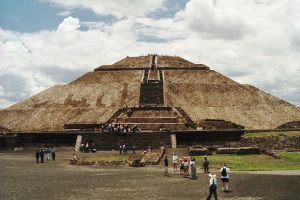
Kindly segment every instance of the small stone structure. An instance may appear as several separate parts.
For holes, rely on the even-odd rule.
[[[206,148],[205,148],[189,147],[188,152],[189,150],[189,155],[193,156],[204,155],[212,155],[212,151]]]

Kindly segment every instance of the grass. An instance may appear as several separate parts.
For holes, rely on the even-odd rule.
[[[242,136],[247,138],[262,137],[279,136],[285,136],[289,137],[296,136],[300,136],[300,131],[281,131],[277,132],[276,131],[272,132],[259,132],[247,133],[244,135]]]
[[[222,167],[224,163],[227,163],[231,170],[238,171],[261,171],[284,170],[300,170],[300,152],[280,152],[281,159],[275,159],[269,156],[263,155],[247,155],[225,154],[216,154],[209,157],[210,162],[212,170],[217,170]],[[202,163],[203,156],[196,156],[198,163]]]

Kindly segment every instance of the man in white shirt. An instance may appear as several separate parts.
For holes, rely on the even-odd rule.
[[[177,167],[178,157],[176,153],[173,153],[172,160],[174,171],[175,173],[177,171]]]
[[[222,184],[223,184],[222,187],[223,185],[222,189],[223,191],[228,192],[229,190],[228,191],[229,184],[229,180],[230,170],[225,163],[224,166],[220,169]]]
[[[209,174],[210,179],[209,184],[209,194],[207,198],[207,200],[210,200],[213,193],[215,200],[216,200],[218,199],[217,194],[217,181],[216,176],[213,172],[212,174]]]

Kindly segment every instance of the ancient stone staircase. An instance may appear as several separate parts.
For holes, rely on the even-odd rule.
[[[144,77],[143,77],[140,89],[140,105],[143,106],[160,106],[164,104],[163,80],[163,78],[162,71],[157,70],[157,59],[155,55],[153,55],[151,61],[149,69],[144,71]]]
[[[187,128],[186,123],[186,119],[181,115],[174,111],[171,107],[155,106],[156,107],[138,107],[128,108],[126,112],[124,111],[117,117],[115,118],[114,123],[128,124],[130,126],[136,125],[144,131],[158,131],[165,130],[163,131],[172,130],[186,130]]]
[[[117,111],[113,116],[107,123],[117,123],[126,124],[131,127],[136,125],[143,131],[171,131],[180,130],[195,129],[196,125],[191,119],[185,111],[180,107],[175,108],[168,106],[164,106],[164,89],[163,91],[164,76],[163,71],[157,69],[157,55],[152,55],[149,65],[149,69],[144,71],[140,89],[140,98],[139,107],[132,107]]]

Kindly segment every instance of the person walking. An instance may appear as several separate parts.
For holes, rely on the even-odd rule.
[[[164,176],[169,176],[168,173],[168,158],[169,157],[165,156],[164,163]]]
[[[209,182],[209,194],[207,198],[207,200],[210,200],[213,193],[215,200],[218,200],[217,193],[217,181],[216,176],[213,172],[212,174],[209,174],[210,179]]]
[[[209,162],[207,156],[204,156],[203,163],[204,173],[209,173]]]
[[[41,148],[39,154],[41,161],[41,163],[44,163],[44,150],[42,149]]]
[[[175,173],[177,171],[177,167],[178,157],[176,153],[173,153],[172,159],[174,171]]]
[[[137,153],[136,152],[136,148],[135,143],[132,148],[133,150],[133,154]]]
[[[228,192],[229,190],[228,191],[229,185],[229,180],[230,170],[228,166],[227,168],[226,162],[223,167],[220,169],[221,177],[222,185],[222,189],[223,191]]]
[[[56,149],[53,147],[51,148],[52,160],[55,161],[56,155]]]
[[[39,163],[40,153],[38,148],[36,151],[35,158],[36,156],[36,162]]]

